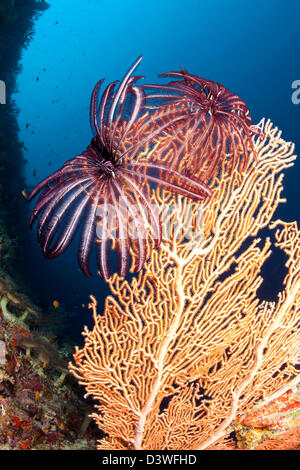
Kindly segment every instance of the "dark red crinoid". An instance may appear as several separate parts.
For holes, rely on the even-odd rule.
[[[246,167],[249,157],[249,151],[253,151],[256,158],[252,135],[261,133],[252,123],[248,108],[243,100],[237,95],[232,93],[222,85],[199,77],[182,70],[160,74],[161,77],[171,77],[182,80],[172,81],[165,85],[143,85],[143,88],[155,90],[147,95],[148,104],[145,108],[158,110],[155,115],[155,122],[165,130],[171,129],[174,138],[181,136],[180,141],[172,161],[175,166],[185,166],[186,172],[191,176],[199,175],[206,184],[217,173],[225,160],[227,161],[227,170],[231,173],[239,164],[241,172]]]
[[[156,248],[161,243],[161,222],[157,211],[153,208],[146,189],[150,185],[157,185],[163,189],[200,201],[210,194],[210,190],[199,181],[183,175],[170,165],[164,165],[157,161],[135,159],[138,149],[162,131],[163,126],[154,126],[152,132],[146,117],[142,119],[140,126],[138,119],[144,108],[144,91],[134,83],[141,77],[130,76],[141,60],[140,56],[116,88],[117,81],[109,84],[100,98],[101,79],[96,85],[91,98],[90,111],[90,120],[94,136],[90,144],[84,152],[68,161],[58,170],[38,184],[30,194],[29,200],[42,191],[31,215],[30,226],[39,218],[37,231],[39,243],[46,258],[54,258],[62,254],[70,244],[81,224],[78,252],[78,261],[82,270],[87,276],[91,276],[89,265],[93,245],[96,244],[96,257],[100,275],[107,280],[111,274],[109,253],[112,247],[116,249],[117,259],[117,271],[120,276],[126,276],[129,268],[130,256],[130,249],[134,250],[136,263],[132,270],[140,271],[146,259],[147,235],[151,230]],[[127,139],[130,134],[134,134],[134,139]]]

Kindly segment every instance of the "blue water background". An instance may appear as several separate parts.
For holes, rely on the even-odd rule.
[[[144,58],[137,72],[146,76],[148,82],[157,82],[157,73],[178,69],[180,65],[193,73],[221,83],[245,99],[255,124],[263,117],[270,118],[283,132],[283,138],[296,143],[296,154],[300,147],[300,106],[292,103],[292,82],[300,78],[299,34],[300,1],[248,1],[154,0],[150,2],[133,0],[53,0],[49,0],[51,6],[37,21],[35,35],[28,49],[23,53],[21,73],[18,80],[18,92],[14,97],[19,108],[20,139],[25,147],[27,192],[39,181],[86,148],[91,138],[88,109],[91,92],[98,78],[107,78],[106,83],[121,78],[135,59],[142,53]],[[28,260],[26,268],[31,287],[38,295],[45,310],[56,298],[72,315],[72,335],[78,340],[83,324],[90,324],[90,313],[82,304],[87,305],[89,293],[98,297],[100,311],[109,291],[106,284],[97,276],[90,280],[77,268],[77,247],[74,243],[62,257],[49,261],[44,259],[36,240],[36,233],[25,226],[24,232],[28,240],[24,247]],[[287,220],[299,220],[300,166],[299,161],[293,169],[286,171],[284,196],[288,198],[288,204],[281,206],[276,215]],[[27,202],[24,198],[24,211]]]

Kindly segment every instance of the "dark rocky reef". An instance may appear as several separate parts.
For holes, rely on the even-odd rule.
[[[49,5],[45,2],[38,2],[34,0],[2,0],[0,4],[0,80],[4,81],[6,86],[6,104],[0,104],[0,267],[13,276],[22,278],[21,268],[22,264],[22,250],[24,226],[27,226],[27,220],[28,216],[26,202],[21,193],[24,187],[24,166],[25,162],[22,150],[22,144],[18,140],[18,128],[17,119],[18,111],[11,95],[16,91],[16,78],[20,70],[20,60],[23,48],[28,47],[33,35],[34,22],[37,18]]]
[[[85,449],[92,450],[96,448],[96,441],[97,431],[88,415],[94,410],[79,399],[72,378],[68,377],[67,358],[57,350],[55,344],[47,339],[29,331],[25,324],[21,325],[19,317],[12,318],[10,313],[7,321],[6,305],[0,312],[0,450],[74,450]]]

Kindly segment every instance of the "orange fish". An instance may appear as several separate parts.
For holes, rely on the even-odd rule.
[[[54,308],[58,308],[59,304],[60,303],[56,300],[54,300],[53,303]]]
[[[20,193],[26,198],[27,198],[27,194],[25,189]]]

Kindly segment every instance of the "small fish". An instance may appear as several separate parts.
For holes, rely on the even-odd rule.
[[[22,190],[21,194],[22,194],[24,198],[28,198],[27,197],[26,189]]]
[[[26,123],[26,127],[25,125],[26,129],[28,129],[29,125],[29,123]]]
[[[39,391],[36,391],[35,396],[35,400],[38,400],[39,396]]]
[[[39,81],[39,77],[36,77],[36,81]]]
[[[32,175],[34,177],[36,177],[36,169],[34,169]]]
[[[82,308],[85,308],[85,304],[82,304]]]
[[[53,305],[55,309],[59,307],[59,302],[56,300],[54,300],[53,303]]]
[[[23,149],[26,151],[28,151],[28,148],[24,146],[23,145]]]

